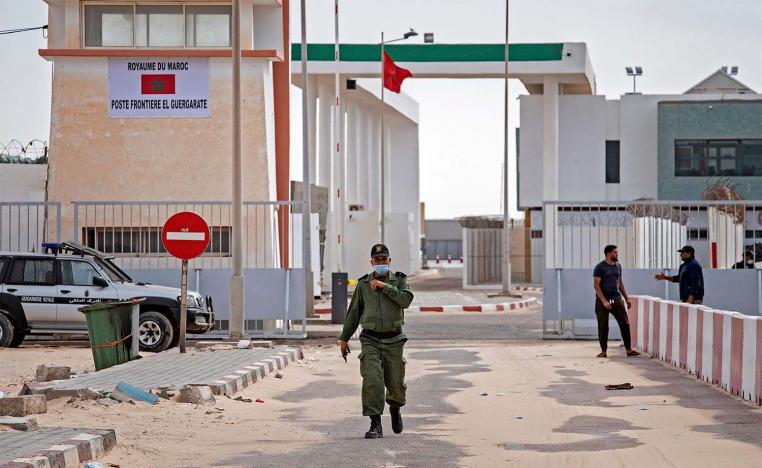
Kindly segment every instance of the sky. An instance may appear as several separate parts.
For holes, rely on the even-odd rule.
[[[753,89],[762,90],[762,63],[759,59],[759,45],[762,41],[762,0],[516,0],[510,0],[510,41],[520,43],[557,42],[587,42],[599,93],[613,99],[632,89],[631,79],[625,75],[624,66],[641,65],[645,74],[638,82],[638,91],[650,94],[680,94],[723,65],[739,65],[739,79]],[[499,80],[410,80],[404,82],[402,90],[420,103],[420,154],[421,200],[426,203],[427,218],[446,218],[474,214],[498,214],[501,209],[501,167],[503,156],[503,83]],[[504,41],[504,0],[340,0],[340,38],[342,42],[377,42],[383,29],[390,36],[415,28],[419,32],[433,32],[437,43],[496,43]],[[40,31],[0,36],[0,144],[15,138],[25,142],[33,138],[48,139],[50,111],[51,64],[37,56],[37,49],[46,47]],[[46,4],[41,0],[0,0],[0,29],[42,25],[47,22]],[[309,42],[332,42],[334,37],[333,0],[308,0],[307,25]],[[292,178],[301,179],[301,139],[298,114],[293,115]],[[527,91],[514,79],[509,90],[511,113],[509,120],[512,127],[518,126],[518,96]],[[515,206],[515,143],[511,137],[510,191],[511,206]],[[298,2],[292,1],[292,40],[299,41]],[[300,112],[300,94],[292,93],[292,110]]]

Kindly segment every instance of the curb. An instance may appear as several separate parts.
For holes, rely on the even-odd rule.
[[[538,298],[529,298],[514,302],[495,304],[467,305],[435,306],[422,306],[412,307],[406,310],[406,312],[421,313],[451,313],[470,312],[474,313],[487,312],[502,312],[520,309],[528,307],[533,304],[538,302]]]
[[[116,443],[115,431],[110,429],[103,430],[89,430],[59,444],[53,445],[47,449],[39,451],[28,457],[18,458],[9,463],[0,464],[0,468],[24,468],[53,467],[60,468],[79,467],[84,463],[101,457],[115,447]]]
[[[411,307],[405,310],[406,313],[448,313],[471,312],[500,312],[524,308],[536,303],[538,299],[533,297],[514,302],[495,304],[467,305],[426,306],[417,306]],[[332,313],[331,308],[325,309],[315,309],[315,315],[328,315]],[[535,290],[533,289],[521,289],[524,290]]]
[[[282,348],[278,354],[274,357],[263,359],[212,382],[208,383],[189,384],[189,385],[210,386],[214,395],[225,395],[230,396],[238,392],[268,375],[276,370],[282,370],[290,363],[304,358],[301,348],[295,347]]]

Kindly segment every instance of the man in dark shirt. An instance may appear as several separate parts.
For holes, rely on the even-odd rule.
[[[595,312],[598,323],[598,331],[601,353],[596,356],[602,358],[607,357],[607,350],[609,326],[609,312],[613,315],[619,325],[627,356],[636,356],[640,354],[631,348],[631,336],[627,310],[631,305],[623,283],[621,266],[618,262],[618,256],[617,245],[607,245],[604,249],[605,259],[596,266],[593,273],[596,297]]]
[[[676,276],[671,276],[660,273],[654,276],[658,280],[664,280],[679,283],[680,295],[681,301],[691,304],[702,304],[704,295],[704,284],[702,267],[695,258],[695,250],[690,244],[677,251],[681,254],[682,263]]]

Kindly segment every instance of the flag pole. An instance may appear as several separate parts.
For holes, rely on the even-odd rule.
[[[381,108],[380,143],[381,147],[380,152],[380,218],[381,244],[385,243],[385,144],[384,140],[385,128],[385,94],[384,90],[385,64],[385,55],[384,34],[382,30],[381,35],[381,78],[380,82],[381,86]]]

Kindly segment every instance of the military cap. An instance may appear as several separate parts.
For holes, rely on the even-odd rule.
[[[372,258],[379,257],[389,257],[389,251],[387,247],[383,244],[378,244],[374,245],[371,250],[371,256]]]

